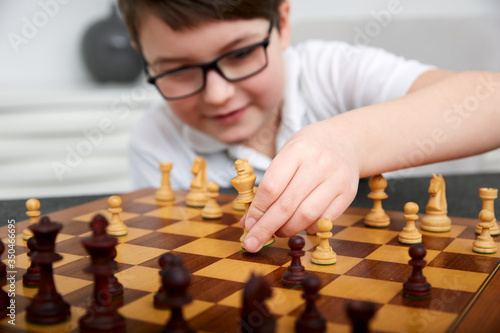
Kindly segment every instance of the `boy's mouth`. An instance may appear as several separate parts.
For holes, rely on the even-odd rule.
[[[229,124],[237,122],[244,114],[247,109],[246,105],[245,107],[235,110],[232,111],[224,114],[211,117],[214,120],[219,123],[224,124]]]

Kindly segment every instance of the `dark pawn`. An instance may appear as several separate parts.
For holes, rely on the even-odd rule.
[[[114,275],[113,273],[109,278],[109,288],[111,295],[112,299],[112,303],[114,304],[116,308],[118,308],[122,306],[124,302],[123,294],[124,292],[123,286]],[[117,263],[113,260],[116,256],[116,249],[114,249],[112,256],[112,262],[114,270],[116,270]]]
[[[191,279],[190,273],[184,266],[181,258],[177,257],[173,261],[169,269],[162,270],[162,284],[168,296],[166,304],[171,310],[171,316],[165,328],[160,332],[165,333],[194,333],[195,331],[190,328],[182,313],[182,307],[192,301],[192,297],[186,293],[189,286]]]
[[[5,318],[7,315],[9,310],[8,307],[10,304],[10,298],[6,292],[1,288],[0,289],[0,319]],[[4,275],[3,279],[6,283],[6,267],[4,263],[0,261],[0,270],[2,267],[5,272],[5,277]],[[4,245],[0,239],[0,258],[3,253],[5,248],[4,249]]]
[[[23,276],[23,286],[30,288],[37,288],[40,282],[41,274],[41,270],[39,265],[31,261],[30,267],[28,268],[26,272]],[[36,241],[35,237],[30,237],[27,242],[27,246],[29,250],[27,256],[31,258],[32,254],[36,251]]]
[[[369,333],[369,322],[374,315],[376,310],[376,306],[374,303],[356,300],[352,300],[346,304],[346,308],[347,314],[351,321],[352,325],[352,333]]]
[[[159,309],[169,309],[168,302],[168,296],[167,292],[162,284],[157,292],[154,296],[154,306]],[[159,274],[161,279],[163,271],[170,268],[173,262],[180,259],[180,258],[169,252],[167,252],[159,257],[158,261],[161,268]]]
[[[85,269],[86,272],[95,274],[95,282],[92,303],[85,315],[80,318],[79,323],[81,333],[116,333],[125,332],[125,318],[119,314],[115,305],[112,301],[112,297],[109,288],[109,280],[115,269],[113,259],[116,254],[115,249],[117,242],[116,238],[107,234],[106,229],[108,222],[102,215],[96,215],[90,224],[90,226],[93,231],[93,235],[82,239],[82,243],[89,254],[91,258],[91,262]]]
[[[321,297],[318,293],[321,286],[321,281],[316,275],[307,275],[303,282],[303,286],[304,292],[302,296],[306,301],[306,308],[296,321],[295,331],[298,333],[322,333],[326,331],[326,320],[321,315],[316,306],[316,301]]]
[[[265,300],[272,296],[272,290],[268,281],[263,277],[252,274],[245,286],[243,296],[243,301],[240,322],[240,328],[239,332],[244,333],[274,333],[276,325],[276,320],[266,307]]]
[[[427,282],[425,277],[422,272],[422,271],[426,264],[426,260],[423,260],[426,254],[426,250],[423,244],[414,244],[409,249],[409,254],[412,259],[408,262],[413,268],[412,274],[408,279],[403,285],[403,295],[408,298],[417,299],[425,299],[431,297],[431,285]]]
[[[63,259],[59,254],[55,253],[55,240],[58,233],[62,228],[62,223],[53,222],[47,217],[41,217],[40,222],[30,226],[36,240],[36,251],[31,254],[31,261],[40,266],[40,279],[38,292],[33,298],[31,303],[26,309],[26,318],[28,322],[39,324],[54,324],[66,321],[70,316],[70,305],[63,300],[61,296],[56,290],[53,275],[52,263]]]
[[[291,249],[288,253],[292,258],[291,264],[283,274],[282,277],[282,281],[283,285],[290,287],[301,287],[306,274],[304,267],[301,265],[301,261],[300,257],[304,256],[305,252],[301,249],[305,246],[305,240],[300,236],[296,235],[289,238],[288,245]]]

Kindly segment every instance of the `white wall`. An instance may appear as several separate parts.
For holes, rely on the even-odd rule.
[[[126,172],[126,141],[131,127],[147,104],[156,98],[155,92],[143,87],[140,81],[130,85],[119,86],[95,84],[85,69],[81,58],[80,45],[85,29],[92,23],[109,15],[110,7],[114,0],[0,0],[0,198],[24,198],[30,196],[76,195],[127,191],[129,187]],[[399,54],[450,69],[482,69],[500,71],[500,0],[350,0],[292,0],[293,42],[311,38],[341,39],[353,43],[360,40],[359,33],[377,21],[377,16],[397,6],[397,14],[391,15],[388,24],[368,40],[368,44],[382,47]],[[58,180],[50,166],[53,162],[65,160],[68,146],[75,147],[85,139],[82,133],[94,128],[101,118],[114,116],[114,103],[133,96],[136,89],[147,91],[147,96],[137,101],[124,121],[115,117],[116,130],[112,133],[62,182]],[[500,171],[500,155],[498,151],[454,164],[428,167],[422,171],[414,171],[413,175],[440,170],[455,172]],[[18,45],[12,38],[22,38]]]

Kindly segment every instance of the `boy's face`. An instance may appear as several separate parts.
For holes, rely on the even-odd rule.
[[[168,101],[169,106],[178,118],[188,125],[225,143],[238,143],[251,138],[261,129],[273,119],[281,103],[284,85],[283,50],[288,46],[289,38],[288,11],[285,18],[280,19],[281,33],[274,27],[271,33],[270,43],[267,49],[268,59],[268,66],[258,74],[236,82],[227,82],[216,70],[209,70],[206,75],[206,85],[204,90],[190,97]],[[263,41],[268,35],[270,22],[264,19],[225,21],[205,23],[196,28],[174,31],[155,15],[149,14],[142,21],[139,33],[139,38],[144,56],[148,64],[149,73],[153,76],[185,66],[209,62],[226,53]]]

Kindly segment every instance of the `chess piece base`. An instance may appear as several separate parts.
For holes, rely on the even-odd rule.
[[[403,229],[398,238],[398,240],[400,243],[409,245],[422,243],[422,235],[416,229],[413,231],[406,231]]]
[[[192,192],[187,195],[186,200],[186,206],[193,208],[202,208],[206,205],[207,201],[207,199],[205,195],[201,193],[192,193]]]
[[[167,202],[174,201],[175,199],[175,197],[174,192],[162,191],[157,191],[155,195],[155,200],[162,202]]]
[[[337,260],[336,255],[335,258],[329,259],[319,259],[313,258],[311,259],[311,263],[318,265],[327,266],[335,264]]]
[[[237,203],[235,199],[232,204],[232,209],[236,211],[243,211],[244,213],[245,209],[245,205],[241,203]]]
[[[70,305],[63,300],[61,296],[57,293],[57,297],[49,303],[45,301],[40,302],[36,300],[36,295],[35,297],[30,305],[26,309],[26,320],[31,323],[38,324],[47,325],[61,323],[69,320],[70,316]]]
[[[413,286],[409,286],[408,282],[403,283],[403,296],[407,298],[414,299],[426,299],[431,297],[431,286],[429,283],[425,283],[417,287]]]
[[[374,211],[373,210],[365,216],[364,222],[366,226],[374,228],[384,228],[389,226],[390,224],[390,219],[388,215],[383,211],[382,212]]]
[[[482,240],[478,238],[478,239],[473,242],[472,251],[477,253],[484,254],[492,254],[497,252],[497,244],[492,240],[494,239],[486,240]]]
[[[451,219],[445,214],[448,212],[440,213],[442,212],[436,213],[429,212],[421,219],[421,229],[426,231],[433,232],[447,232],[451,230]]]
[[[80,324],[80,333],[116,333],[125,332],[125,321],[124,317],[117,313],[111,318],[108,316],[102,314],[100,315],[93,312],[92,313],[88,313],[81,318],[79,322]]]
[[[109,235],[112,235],[118,237],[122,237],[127,235],[127,228],[125,227],[126,228],[119,226],[117,227],[109,226],[106,230]]]

